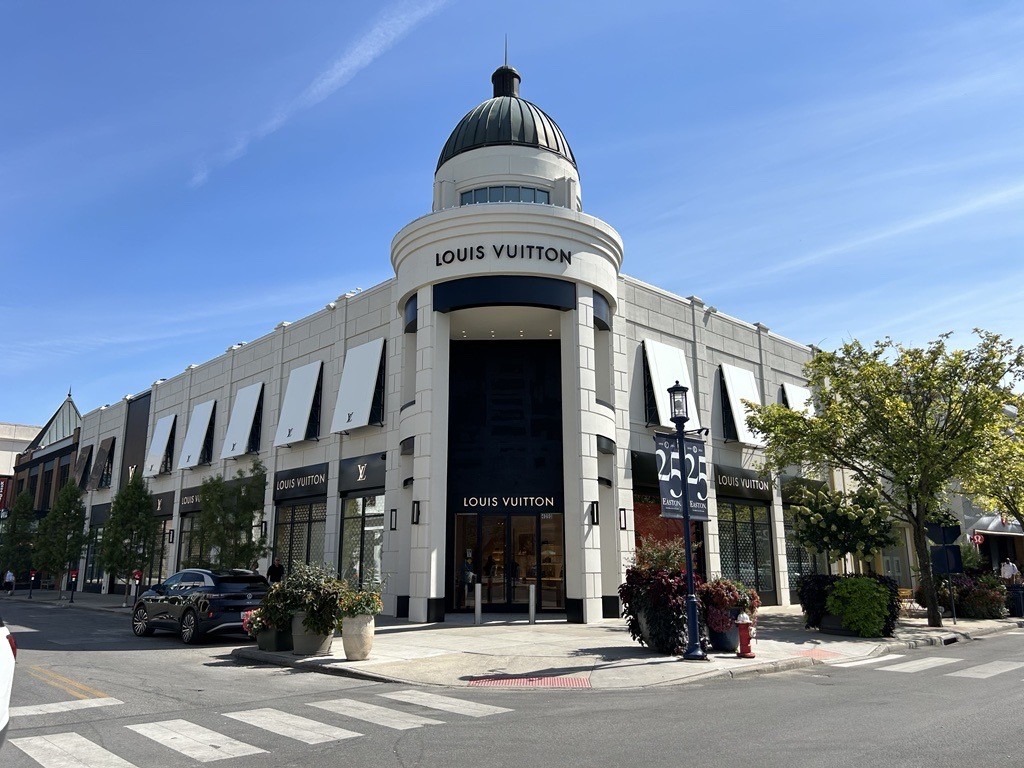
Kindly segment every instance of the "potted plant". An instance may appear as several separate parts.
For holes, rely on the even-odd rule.
[[[243,628],[255,639],[260,650],[275,652],[292,651],[292,615],[282,583],[273,584],[261,603],[260,607],[242,614]]]
[[[297,655],[326,655],[330,653],[333,636],[340,613],[340,601],[343,591],[343,584],[332,571],[321,565],[311,565],[299,564],[286,579],[279,583],[283,601],[287,605],[292,617],[291,622],[293,653]]]
[[[713,650],[721,652],[735,652],[739,645],[739,635],[735,620],[740,613],[746,613],[756,624],[756,612],[760,604],[760,598],[756,591],[745,586],[742,582],[722,578],[718,578],[699,585],[697,592],[702,614],[707,627],[710,644]]]
[[[366,659],[371,653],[375,628],[375,616],[382,611],[383,605],[380,591],[382,585],[368,589],[350,589],[346,584],[342,594],[340,605],[342,618],[340,623],[343,645],[347,659],[353,661]]]

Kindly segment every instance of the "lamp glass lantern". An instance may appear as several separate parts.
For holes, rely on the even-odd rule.
[[[680,384],[677,380],[674,386],[668,388],[670,400],[670,417],[673,423],[678,427],[687,422],[689,418],[688,413],[688,388]]]

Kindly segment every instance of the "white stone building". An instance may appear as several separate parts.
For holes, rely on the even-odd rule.
[[[791,577],[807,566],[806,554],[786,542],[782,492],[754,475],[759,445],[742,418],[742,399],[806,406],[801,369],[811,349],[718,311],[694,296],[679,297],[621,274],[624,245],[611,225],[585,212],[576,159],[554,120],[518,95],[519,73],[503,66],[493,74],[494,96],[465,115],[443,148],[434,178],[433,209],[398,231],[390,248],[395,277],[364,292],[344,295],[317,312],[158,383],[139,395],[84,415],[80,445],[92,454],[92,468],[82,467],[96,544],[114,490],[135,470],[147,476],[165,526],[164,552],[147,578],[157,580],[200,555],[189,531],[201,481],[217,473],[230,477],[257,455],[269,469],[264,511],[274,552],[286,563],[324,561],[352,580],[375,581],[386,575],[385,612],[417,621],[441,620],[446,613],[473,609],[472,581],[481,582],[485,610],[524,611],[531,584],[540,608],[584,623],[619,614],[617,591],[639,532],[662,535],[681,532],[680,523],[659,518],[653,434],[670,431],[667,388],[677,380],[691,387],[691,426],[708,429],[706,459],[714,469],[708,491],[709,521],[695,524],[700,571],[743,579],[770,603],[789,603]],[[110,588],[87,561],[85,588]]]

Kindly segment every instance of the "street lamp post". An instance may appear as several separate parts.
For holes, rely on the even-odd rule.
[[[688,479],[685,458],[685,425],[688,420],[687,388],[676,381],[675,385],[668,388],[671,418],[676,428],[682,490],[682,507],[684,518],[684,538],[685,546],[687,595],[686,599],[687,647],[683,655],[684,660],[706,660],[707,656],[700,646],[697,599],[695,595],[691,525],[688,492]]]

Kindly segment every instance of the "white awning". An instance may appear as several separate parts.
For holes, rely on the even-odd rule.
[[[739,442],[756,447],[763,447],[764,443],[747,424],[744,400],[750,401],[758,405],[762,403],[754,373],[749,370],[723,363],[721,366],[727,397],[733,416]]]
[[[383,363],[384,339],[377,339],[350,349],[346,354],[337,399],[332,421],[331,431],[336,433],[350,430],[368,425],[380,368]]]
[[[198,404],[194,406],[177,466],[177,469],[188,469],[198,466],[200,462],[200,457],[207,432],[210,427],[216,400],[210,400]]]
[[[164,458],[166,454],[169,440],[174,429],[176,415],[172,414],[160,418],[156,423],[153,430],[151,442],[146,456],[143,474],[144,478],[154,477],[160,474]]]
[[[1015,536],[1024,536],[1024,531],[1018,521],[1012,517],[1008,517],[1006,525],[1002,523],[1002,519],[1000,515],[987,515],[980,518],[971,528],[975,533]]]
[[[654,340],[643,339],[643,348],[651,378],[660,426],[675,430],[675,426],[671,420],[671,410],[669,401],[668,388],[678,382],[687,388],[687,403],[689,418],[686,429],[699,429],[701,425],[694,391],[688,369],[685,351]]]
[[[263,387],[263,382],[259,382],[242,388],[236,393],[220,459],[236,458],[247,453],[249,439]]]
[[[813,416],[814,412],[811,392],[808,388],[785,382],[782,385],[788,407],[792,410],[799,412],[806,416]]]
[[[274,443],[275,447],[285,446],[305,440],[306,431],[319,379],[322,361],[318,361],[293,369],[290,373],[281,410]]]

